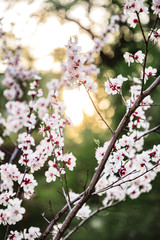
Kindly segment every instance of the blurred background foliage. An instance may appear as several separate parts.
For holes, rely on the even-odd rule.
[[[143,194],[136,200],[127,199],[115,207],[100,213],[74,234],[70,239],[79,240],[85,239],[89,240],[97,239],[104,240],[108,239],[113,240],[129,240],[133,239],[140,240],[158,240],[160,235],[160,207],[159,178],[157,177],[153,184],[153,188],[151,192]],[[121,73],[124,76],[139,77],[140,70],[135,63],[129,68],[122,58],[125,51],[134,52],[140,49],[144,51],[144,44],[139,27],[132,29],[122,25],[119,31],[95,58],[95,62],[100,68],[100,73],[97,80],[100,91],[96,95],[95,102],[102,114],[109,123],[113,129],[116,129],[124,113],[125,109],[119,96],[106,96],[104,89],[104,82],[108,76],[114,77]],[[39,9],[31,14],[30,18],[35,18],[40,26],[44,25],[49,17],[56,16],[62,26],[67,22],[74,22],[78,27],[79,34],[87,34],[91,39],[95,36],[100,36],[100,33],[105,27],[109,23],[109,19],[112,15],[121,13],[123,1],[99,0],[42,0]],[[110,139],[111,135],[102,122],[96,114],[89,116],[85,113],[83,120],[79,125],[75,126],[72,129],[66,128],[65,147],[65,151],[73,152],[77,159],[77,166],[75,171],[69,173],[67,177],[69,189],[71,189],[77,193],[83,191],[89,182],[96,166],[95,153],[96,145],[94,139],[99,139],[101,144]],[[53,216],[65,203],[59,183],[45,183],[44,168],[41,172],[36,172],[35,176],[39,184],[36,188],[35,196],[30,200],[24,202],[25,207],[28,211],[23,221],[18,226],[19,230],[29,227],[31,225],[40,227],[43,231],[47,225],[46,219],[51,220]],[[159,44],[150,51],[148,58],[148,64],[158,69],[157,75],[160,74],[159,58],[160,50]],[[31,47],[26,48],[22,46],[22,59],[28,68],[35,67],[35,57],[33,56]],[[159,125],[160,106],[154,106],[147,113],[152,127]],[[55,62],[60,62],[65,60],[65,50],[62,46],[52,50],[49,54],[53,57]],[[38,69],[43,77],[43,87],[47,81],[55,77],[60,77],[60,73],[53,70],[47,71]],[[145,149],[150,148],[155,144],[159,143],[159,134],[153,132],[145,141]],[[9,43],[13,50],[17,42],[13,29],[15,25],[15,22],[8,32],[9,36]],[[7,5],[6,12],[11,9],[17,4],[23,2],[22,0],[10,0]],[[96,197],[90,200],[91,209],[95,209],[100,203],[99,197]],[[5,100],[3,96],[3,85],[0,86],[0,94],[1,110],[3,111]],[[156,104],[160,104],[159,87],[152,96]],[[126,99],[129,94],[128,90],[131,82],[126,82],[123,88]],[[154,16],[151,20],[144,29],[147,31],[153,26]],[[75,10],[80,13],[82,8],[85,12],[85,16],[72,14]],[[0,239],[2,239],[4,232],[4,227],[0,227]],[[28,5],[33,4],[37,0],[27,0]],[[8,147],[10,151],[14,148],[8,143]],[[1,71],[0,80],[3,80],[3,71]],[[147,1],[148,5],[151,6],[151,1]],[[78,222],[74,219],[73,226]],[[53,25],[53,31],[56,36],[56,33]],[[50,235],[47,239],[52,239]],[[39,140],[36,136],[37,143]]]

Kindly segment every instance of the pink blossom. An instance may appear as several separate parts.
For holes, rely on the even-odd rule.
[[[79,218],[83,219],[88,218],[91,212],[91,210],[89,206],[85,204],[84,204],[77,213],[76,216]]]
[[[121,92],[121,88],[124,81],[129,80],[121,75],[118,75],[117,78],[110,78],[110,80],[107,80],[105,83],[105,91],[109,94],[115,95],[116,94]]]
[[[149,77],[155,76],[157,72],[157,69],[156,68],[152,68],[151,66],[147,68],[145,68],[145,69],[144,83],[146,83],[146,81],[147,81]],[[143,72],[141,72],[141,78],[143,76]]]
[[[155,42],[153,43],[156,44],[157,43],[160,36],[160,29],[159,29],[154,31],[150,33],[149,32],[149,36],[151,33],[151,35],[150,39]]]
[[[160,18],[160,0],[153,0],[152,3],[152,8],[154,12],[154,14],[158,15]]]
[[[135,28],[138,21],[139,21],[136,13],[129,12],[131,13],[127,14],[129,15],[129,17],[127,21],[130,25],[130,27]]]
[[[21,208],[21,204],[22,200],[20,200],[17,198],[13,199],[10,199],[9,202],[8,207],[7,209],[10,214],[10,221],[12,222],[8,224],[16,224],[16,222],[20,221],[23,217],[24,212],[25,214],[25,210],[22,206]]]
[[[67,167],[68,167],[70,171],[73,171],[73,169],[76,165],[76,160],[75,156],[71,153],[69,154],[65,154],[62,159],[62,161],[64,161],[65,162]]]

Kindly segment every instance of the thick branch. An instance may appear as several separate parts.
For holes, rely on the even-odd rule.
[[[62,236],[65,231],[68,227],[78,211],[82,206],[90,197],[97,182],[102,172],[114,145],[119,136],[128,122],[130,117],[139,106],[142,100],[154,90],[160,83],[160,75],[152,84],[152,85],[147,88],[137,99],[131,108],[128,109],[128,110],[122,119],[110,142],[106,151],[104,157],[98,167],[90,183],[90,184],[84,193],[83,196],[77,204],[77,205],[74,206],[66,218],[60,230],[55,237],[54,240],[59,240]]]
[[[53,227],[60,218],[68,209],[68,204],[66,204],[54,217],[50,222],[50,223],[42,235],[41,234],[40,240],[41,240],[45,239],[53,228]],[[83,195],[83,193],[81,193],[77,198],[70,202],[70,206],[71,205],[80,199]]]
[[[109,206],[105,206],[97,209],[89,215],[89,217],[84,219],[76,226],[62,239],[65,240],[66,240],[80,228],[85,223],[98,213],[114,206],[118,204],[119,203],[121,202],[119,201],[117,202],[116,202]]]

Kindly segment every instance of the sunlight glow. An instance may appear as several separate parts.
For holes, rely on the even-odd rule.
[[[12,8],[7,9],[8,4],[5,0],[1,0],[1,5],[0,14],[5,16],[2,21],[3,29],[7,32],[11,31],[14,33],[15,37],[19,39],[20,45],[28,50],[32,58],[34,59],[33,64],[36,70],[41,71],[48,71],[56,73],[60,73],[60,62],[56,61],[52,55],[56,48],[64,48],[71,36],[77,36],[81,47],[83,52],[90,51],[93,47],[93,42],[89,35],[81,32],[79,27],[76,23],[67,21],[62,24],[57,16],[53,14],[47,17],[45,21],[40,23],[35,13],[42,7],[43,0],[36,0],[30,4],[23,0],[14,4]],[[66,113],[71,119],[74,125],[79,125],[83,120],[85,114],[92,117],[94,113],[94,109],[87,94],[83,88],[71,90],[65,90],[63,93],[63,97],[67,108]],[[86,20],[86,24],[88,24],[86,14],[86,6],[85,4],[74,9],[72,17],[75,13],[79,20],[80,19]]]
[[[84,113],[90,116],[93,116],[94,112],[94,108],[84,88],[79,88],[81,89],[65,90],[64,90],[63,94],[63,98],[67,108],[66,111],[66,115],[70,117],[73,123],[73,125],[78,125],[82,122],[84,117]]]
[[[104,24],[107,22],[108,16],[107,17],[106,12],[104,8],[102,7],[92,7],[91,10],[90,17],[92,21],[96,23],[101,24],[103,23]]]
[[[53,60],[54,60],[52,56],[46,56],[43,58],[39,59],[36,61],[35,62],[34,66],[36,70],[49,71],[52,69],[53,65]]]

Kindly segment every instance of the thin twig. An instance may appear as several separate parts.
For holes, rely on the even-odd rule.
[[[44,214],[46,213],[43,213],[41,214],[44,219],[47,223],[50,223],[50,221],[46,218]]]
[[[142,34],[145,44],[145,55],[143,69],[142,83],[141,90],[141,95],[142,93],[144,88],[144,84],[145,72],[146,65],[148,52],[148,45],[149,39],[150,38],[146,39],[142,25],[139,17],[139,13],[137,12],[136,12],[139,24]]]
[[[147,131],[142,135],[136,139],[136,141],[149,134],[153,132],[157,132],[155,131],[158,130],[160,127],[160,125],[157,126]]]
[[[53,227],[57,222],[60,218],[61,217],[62,217],[64,213],[68,210],[68,204],[66,204],[53,218],[50,223],[47,227],[46,229],[40,237],[39,239],[41,240],[45,239],[53,228]],[[71,200],[71,205],[79,200],[80,200],[84,193],[83,191],[79,196],[72,201]]]
[[[89,170],[87,168],[87,174],[84,186],[83,187],[84,191],[85,190],[88,182],[89,174]]]
[[[124,182],[118,184],[113,186],[114,187],[120,186],[125,183],[131,182],[141,177],[149,172],[153,170],[157,167],[160,166],[160,163],[157,164],[150,169],[145,169],[147,170],[138,176],[132,179],[125,180]]]
[[[140,106],[152,106],[150,107],[155,106],[160,106],[160,104],[140,104]]]
[[[139,14],[137,11],[136,13],[138,20],[139,25],[142,33],[145,44],[147,44],[147,42],[144,32],[140,19]]]
[[[52,203],[50,199],[49,202],[49,208],[52,215],[52,219],[54,217],[53,208],[52,207]]]
[[[65,192],[64,185],[63,187],[63,182],[61,177],[61,173],[60,175],[60,180],[61,186],[63,193],[64,198],[65,197],[67,203],[70,210],[71,212],[71,208],[70,203],[68,197]]]
[[[86,28],[84,26],[83,27],[81,23],[80,25],[80,22],[74,19],[69,17],[65,14],[65,19],[76,23],[79,27],[90,34],[92,38],[92,40],[95,36],[91,31],[90,29]]]
[[[25,169],[21,182],[18,187],[16,194],[16,198],[17,198],[20,192],[20,189],[23,182],[26,174],[28,170],[27,164],[26,163]],[[25,157],[27,158],[26,155]]]
[[[20,149],[16,146],[10,158],[9,162],[11,165],[16,158],[20,152]]]
[[[141,95],[142,95],[144,87],[145,71],[147,61],[148,51],[148,42],[146,42],[145,45],[145,55],[143,69],[142,83],[141,90]]]
[[[10,225],[8,224],[7,223],[6,231],[5,235],[4,240],[8,240],[7,239],[9,232]]]
[[[70,201],[69,190],[66,176],[66,171],[64,174],[64,177],[66,189],[67,194],[69,203],[72,201]]]
[[[121,181],[125,178],[132,174],[137,173],[136,169],[135,171],[134,169],[133,171],[129,173],[122,177],[120,177],[115,181],[109,185],[98,191],[91,194],[94,195],[100,193],[112,188],[113,186],[114,188],[114,184],[115,184],[120,181]]]
[[[148,52],[158,44],[158,42],[155,43],[155,44],[151,46],[148,50]]]
[[[85,88],[92,103],[97,113],[100,117],[102,120],[106,125],[112,133],[113,135],[114,133],[114,132],[105,120],[102,116],[100,112],[98,110],[89,92],[86,88]],[[85,86],[84,85],[84,87],[85,87]]]
[[[122,100],[123,101],[125,106],[127,106],[126,102],[122,94],[122,93],[121,89],[120,91],[117,89],[115,89],[120,96],[121,96]],[[112,86],[113,87],[114,87],[111,81],[109,80],[108,80]]]
[[[157,15],[154,25],[149,35],[148,36],[148,41],[149,41],[152,34],[158,22],[159,18],[159,16]]]
[[[120,188],[122,184],[126,183],[131,182],[141,177],[151,171],[155,169],[153,168],[155,168],[160,165],[160,163],[158,163],[150,169],[147,169],[146,167],[146,171],[139,175],[131,179],[126,179],[128,180],[122,181],[122,180],[128,176],[132,174],[131,173],[134,173],[134,171],[130,173],[125,176],[124,177],[119,179],[108,186],[104,188],[97,192],[96,192],[92,194],[97,194],[108,190],[115,187],[120,186]],[[120,181],[121,181],[123,182],[118,183]],[[136,170],[135,173],[137,173]],[[114,184],[117,183],[119,184]]]

